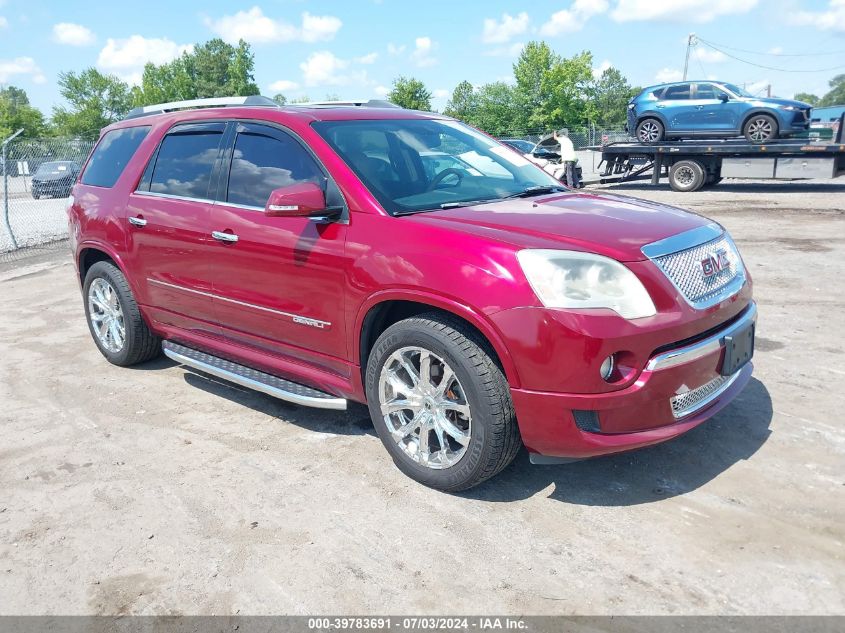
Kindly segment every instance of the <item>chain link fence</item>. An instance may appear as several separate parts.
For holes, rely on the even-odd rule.
[[[0,155],[0,210],[2,214],[2,224],[0,228],[0,260],[12,259],[14,253],[35,247],[48,245],[67,238],[68,229],[65,208],[65,201],[84,161],[93,146],[93,141],[86,140],[49,138],[45,139],[15,139],[5,144]]]
[[[576,151],[582,150],[588,147],[601,145],[613,142],[619,142],[631,140],[627,132],[622,128],[575,127],[577,128],[563,128],[572,142]],[[533,130],[512,130],[495,136],[500,139],[524,140],[535,143],[552,136],[552,130],[544,129],[537,129]]]

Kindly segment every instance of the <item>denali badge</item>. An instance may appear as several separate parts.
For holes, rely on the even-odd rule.
[[[727,253],[724,249],[719,249],[700,262],[704,278],[706,279],[713,276],[729,267],[730,263]]]

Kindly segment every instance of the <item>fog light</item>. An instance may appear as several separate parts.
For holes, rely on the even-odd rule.
[[[600,367],[600,374],[603,380],[609,381],[613,373],[615,366],[615,358],[613,354],[611,354],[604,360]]]

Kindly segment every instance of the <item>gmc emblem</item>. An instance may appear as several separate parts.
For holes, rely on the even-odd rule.
[[[713,276],[729,267],[730,263],[727,253],[724,249],[719,249],[700,262],[704,278],[706,279]]]

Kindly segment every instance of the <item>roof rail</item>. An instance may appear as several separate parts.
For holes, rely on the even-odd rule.
[[[279,107],[278,103],[267,97],[255,95],[253,96],[245,96],[210,98],[206,98],[171,102],[134,108],[127,115],[124,119],[131,119],[179,110],[209,107],[246,106]]]
[[[286,107],[359,107],[382,108],[398,108],[402,107],[386,100],[371,99],[367,100],[350,100],[322,101],[286,104]]]

